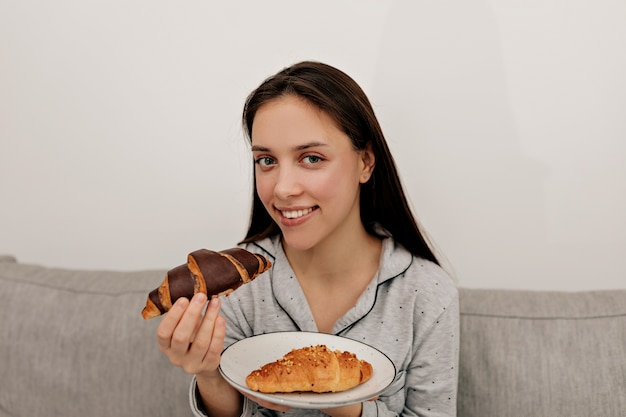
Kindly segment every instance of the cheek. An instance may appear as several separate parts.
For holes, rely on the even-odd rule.
[[[342,169],[338,169],[333,172],[329,172],[309,182],[307,188],[311,194],[313,194],[320,200],[337,204],[351,204],[352,197],[356,194],[359,184],[352,174]]]
[[[273,190],[273,186],[266,176],[257,176],[255,181],[256,187],[256,191],[259,197],[259,198],[266,207],[271,198]]]

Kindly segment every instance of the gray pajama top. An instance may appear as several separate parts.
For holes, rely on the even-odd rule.
[[[335,323],[332,333],[368,344],[385,353],[394,363],[397,373],[395,380],[377,400],[364,402],[362,416],[426,416],[430,417],[456,416],[456,400],[458,373],[459,319],[458,293],[454,282],[444,270],[432,262],[414,256],[387,236],[383,241],[379,270],[358,300],[354,307]],[[225,348],[236,341],[259,334],[286,331],[318,331],[306,299],[284,253],[279,236],[246,245],[246,250],[263,255],[272,261],[272,268],[252,282],[241,287],[227,297],[223,297],[221,314],[227,321]],[[273,412],[245,398],[243,416],[323,416],[322,411],[293,409],[285,413]],[[204,416],[194,376],[190,389],[190,402],[194,416]]]

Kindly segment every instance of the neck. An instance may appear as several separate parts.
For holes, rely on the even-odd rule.
[[[364,268],[368,270],[377,269],[381,250],[381,240],[367,233],[362,225],[356,232],[348,235],[334,237],[307,250],[301,251],[284,245],[284,249],[291,266],[299,280],[306,280],[313,279],[319,282],[324,281],[331,283],[350,280],[361,272]]]

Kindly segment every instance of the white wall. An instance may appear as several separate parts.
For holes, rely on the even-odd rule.
[[[626,287],[626,37],[626,2],[614,0],[393,1],[389,0],[320,1],[296,7],[292,1],[173,2],[160,0],[54,1],[0,2],[0,253],[14,254],[20,261],[71,268],[110,269],[168,268],[183,263],[185,254],[200,247],[220,249],[232,246],[243,236],[249,218],[250,160],[238,120],[245,96],[268,75],[300,59],[328,61],[352,75],[370,95],[395,155],[415,211],[451,264],[462,286],[570,290]]]

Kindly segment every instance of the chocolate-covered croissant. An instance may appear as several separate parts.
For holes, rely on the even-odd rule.
[[[271,262],[261,255],[257,255],[240,248],[233,248],[218,252],[202,249],[193,252],[188,255],[187,263],[174,268],[167,272],[165,279],[160,286],[149,293],[142,315],[145,320],[166,313],[178,298],[184,297],[190,299],[198,292],[203,292],[210,298],[223,295],[227,295],[242,285],[251,281],[271,267]]]

